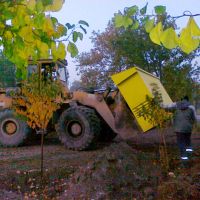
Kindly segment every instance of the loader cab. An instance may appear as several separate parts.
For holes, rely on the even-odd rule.
[[[62,83],[67,85],[69,76],[68,72],[66,68],[67,64],[67,61],[65,60],[57,60],[56,62],[51,59],[42,59],[37,62],[37,64],[30,60],[29,62],[28,71],[28,79],[32,74],[40,72],[39,74],[44,81],[51,80],[51,81],[60,80]]]

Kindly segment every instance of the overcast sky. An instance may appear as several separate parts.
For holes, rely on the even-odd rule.
[[[93,30],[97,31],[100,30],[101,32],[105,30],[109,20],[111,20],[114,15],[118,10],[123,11],[124,8],[134,5],[138,5],[141,9],[148,1],[148,13],[151,13],[155,5],[164,5],[167,7],[167,11],[170,15],[175,16],[183,14],[184,11],[189,10],[193,14],[200,13],[200,0],[148,0],[150,1],[144,0],[65,0],[64,6],[63,6],[62,10],[57,13],[52,14],[57,17],[62,24],[71,23],[76,23],[80,20],[86,20],[89,24],[89,28],[87,28],[87,35],[84,36],[84,40],[77,44],[80,52],[88,51],[93,47],[89,39]],[[72,61],[74,60],[68,57],[67,57],[69,64],[68,68],[70,75],[70,82],[74,81],[79,78],[76,75],[75,69],[75,65]],[[178,19],[177,23],[181,26],[185,26],[188,18]],[[195,19],[200,27],[200,17],[196,17]]]

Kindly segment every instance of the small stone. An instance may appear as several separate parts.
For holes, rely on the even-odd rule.
[[[175,178],[176,177],[174,173],[172,172],[170,172],[168,173],[169,177]]]

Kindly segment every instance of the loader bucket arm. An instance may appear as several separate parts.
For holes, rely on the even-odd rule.
[[[111,111],[107,105],[103,98],[100,100],[98,100],[96,95],[92,94],[89,94],[85,92],[79,91],[75,91],[77,92],[73,92],[73,96],[72,100],[77,101],[81,104],[87,106],[94,108],[107,123],[112,129],[113,131],[117,133],[118,132],[116,128],[115,127],[115,120],[113,115]]]
[[[101,99],[100,96],[93,94],[89,94],[84,92],[78,91],[77,91],[73,93],[73,97],[72,100],[79,102],[80,104],[94,108],[96,111],[102,118],[112,130],[114,132],[119,135],[122,139],[126,139],[139,133],[139,131],[136,125],[135,120],[131,112],[131,116],[130,117],[130,113],[123,101],[119,101],[115,106],[114,104],[114,108],[109,107],[105,101],[103,95]]]

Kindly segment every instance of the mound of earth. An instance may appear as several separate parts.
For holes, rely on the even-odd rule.
[[[155,165],[155,163],[149,162],[149,158],[145,158],[145,155],[138,152],[125,143],[121,142],[122,143],[115,143],[109,146],[104,148],[101,153],[93,160],[89,162],[86,166],[82,166],[72,175],[68,181],[66,189],[60,199],[96,199],[94,200],[103,199],[132,199],[133,197],[137,199],[144,198],[153,199],[155,195],[155,188],[152,187],[158,184],[156,184],[159,178],[159,169]]]

